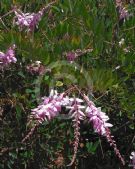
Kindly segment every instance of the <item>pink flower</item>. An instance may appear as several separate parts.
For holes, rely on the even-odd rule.
[[[116,0],[116,6],[118,10],[119,14],[119,20],[123,20],[124,19],[125,20],[129,15],[128,11],[127,11],[123,5],[123,4],[122,0]]]
[[[41,123],[44,121],[50,120],[57,116],[61,110],[61,106],[66,105],[70,102],[69,101],[68,97],[64,98],[62,93],[60,96],[55,90],[51,90],[50,95],[51,96],[42,98],[43,102],[36,108],[32,110],[32,116],[36,119]]]
[[[69,104],[72,106],[66,106],[67,109],[70,109],[69,114],[69,116],[70,114],[73,119],[76,115],[77,113],[78,115],[79,120],[83,120],[83,117],[85,117],[85,115],[82,111],[81,109],[85,109],[85,106],[81,105],[80,103],[84,102],[83,101],[82,99],[76,98],[70,98],[69,100]]]
[[[38,75],[42,75],[48,70],[46,70],[44,65],[42,65],[40,61],[35,61],[34,63],[30,64],[26,67],[27,71],[33,75],[37,74]]]
[[[42,17],[44,13],[44,7],[42,10],[37,13],[24,13],[20,11],[16,10],[15,11],[15,15],[16,15],[14,19],[14,24],[18,25],[21,31],[22,30],[25,28],[26,28],[28,32],[31,31],[35,30],[34,29],[38,24]]]
[[[75,52],[69,52],[66,54],[67,60],[71,62],[75,60],[76,58],[77,57]]]
[[[129,14],[127,10],[123,7],[119,7],[119,18],[120,20],[125,19],[129,16]]]
[[[82,102],[83,104],[83,100],[78,98],[72,98],[69,100],[73,103],[70,104],[73,106],[67,106],[68,109],[70,109],[69,115],[70,114],[73,120],[71,121],[73,121],[74,133],[74,154],[70,163],[68,166],[71,166],[74,162],[76,158],[78,147],[79,143],[80,131],[79,132],[80,128],[80,121],[84,119],[85,115],[81,109],[85,109],[85,106],[81,105]]]
[[[110,119],[109,118],[105,113],[101,111],[101,108],[97,108],[93,105],[95,104],[91,104],[91,106],[88,106],[86,110],[87,115],[89,119],[89,121],[93,123],[93,127],[96,133],[97,132],[98,134],[105,135],[106,135],[106,128],[111,127],[112,127],[112,124],[106,122]]]
[[[14,48],[15,50],[15,45],[13,45],[13,46],[9,48],[6,52],[7,53],[0,52],[0,64],[3,64],[1,66],[3,67],[8,65],[13,62],[14,63],[18,62],[17,61],[16,56],[15,58],[15,53]]]
[[[92,122],[93,126],[93,127],[95,131],[96,132],[101,135],[104,135],[109,143],[111,144],[109,145],[113,147],[116,154],[121,161],[124,166],[125,164],[125,162],[119,151],[119,149],[118,149],[114,139],[113,138],[109,129],[109,127],[112,127],[112,124],[108,123],[109,118],[105,113],[101,111],[101,108],[96,108],[94,104],[90,101],[88,105],[89,105],[86,110],[86,112],[90,122]]]
[[[70,109],[69,114],[72,119],[73,123],[74,131],[74,154],[72,158],[71,163],[67,166],[71,166],[74,162],[76,158],[79,143],[80,131],[80,122],[82,119],[83,121],[86,116],[88,117],[90,122],[92,122],[94,130],[99,134],[105,136],[108,142],[113,148],[116,154],[121,161],[124,166],[125,164],[125,162],[113,138],[109,129],[109,127],[112,127],[112,124],[108,123],[109,117],[103,112],[102,112],[100,108],[96,108],[93,102],[89,100],[89,99],[86,95],[82,94],[83,98],[86,101],[87,105],[87,109],[85,105],[81,105],[85,103],[84,102],[82,99],[76,98],[69,98],[68,96],[64,96],[66,95],[66,92],[61,94],[58,94],[57,91],[53,90],[51,90],[49,97],[45,97],[41,99],[43,99],[43,102],[36,108],[32,110],[32,116],[37,119],[39,123],[42,123],[45,119],[45,121],[50,120],[57,116],[61,110],[62,106],[64,106],[68,109]],[[84,112],[83,110],[84,108]]]

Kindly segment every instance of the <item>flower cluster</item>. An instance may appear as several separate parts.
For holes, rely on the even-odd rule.
[[[87,115],[89,119],[89,121],[93,123],[93,127],[95,131],[96,132],[100,135],[101,135],[105,136],[107,140],[113,148],[115,153],[121,161],[124,166],[125,164],[125,162],[118,149],[114,139],[113,138],[109,129],[109,127],[112,127],[112,124],[108,123],[109,118],[105,113],[101,111],[101,108],[96,108],[93,102],[89,100],[89,98],[88,97],[84,95],[84,98],[88,105],[87,109],[86,110]]]
[[[91,121],[95,131],[96,132],[100,135],[101,135],[105,136],[107,140],[114,149],[114,150],[116,154],[124,165],[126,163],[125,162],[120,153],[114,140],[113,141],[113,137],[110,132],[109,127],[112,127],[112,124],[108,123],[109,118],[105,113],[101,111],[101,109],[96,107],[93,102],[89,100],[89,99],[86,95],[82,94],[83,100],[78,98],[69,98],[66,93],[58,94],[57,91],[52,90],[49,97],[47,97],[43,98],[43,102],[36,108],[32,110],[32,117],[34,117],[40,123],[41,123],[45,120],[46,121],[50,120],[57,116],[61,110],[62,106],[64,106],[68,109],[70,109],[68,115],[72,118],[74,130],[74,154],[71,163],[67,166],[71,166],[74,162],[76,158],[77,151],[79,143],[80,131],[79,133],[80,127],[80,121],[87,117],[88,117],[90,123]],[[84,100],[87,104],[87,106],[84,105]],[[84,109],[84,111],[81,110]]]
[[[44,14],[51,6],[57,2],[56,0],[55,0],[51,2],[44,7],[39,11],[36,13],[23,13],[23,12],[19,10],[15,7],[13,11],[15,12],[15,15],[13,23],[14,23],[14,24],[19,26],[20,30],[22,30],[26,28],[27,31],[29,32],[34,31],[34,28],[37,27]]]
[[[0,65],[3,67],[7,66],[11,63],[16,63],[17,61],[16,57],[15,56],[15,45],[13,45],[13,46],[9,48],[6,52],[7,53],[0,52]]]
[[[64,99],[63,94],[59,95],[56,90],[51,90],[50,95],[51,96],[42,98],[43,102],[36,108],[32,110],[32,117],[33,117],[38,120],[39,123],[43,123],[41,122],[46,121],[50,120],[58,115],[61,110],[61,106],[63,105],[67,105],[69,104],[69,100],[66,96]]]
[[[91,102],[93,104],[89,104],[91,105],[87,107],[86,112],[89,119],[89,121],[93,123],[93,127],[95,131],[96,132],[101,135],[106,135],[106,128],[111,127],[112,127],[112,124],[111,124],[107,122],[109,119],[109,118],[105,113],[101,111],[101,108],[96,108],[94,104]]]
[[[24,13],[20,11],[16,10],[15,11],[15,15],[16,15],[14,19],[14,24],[18,25],[20,29],[20,30],[24,30],[22,29],[27,28],[28,33],[29,31],[33,31],[34,29],[38,24],[42,17],[44,13],[44,8],[37,13]]]
[[[78,49],[74,51],[70,51],[66,53],[66,57],[68,61],[72,62],[76,60],[78,57],[90,52],[92,52],[93,49],[88,49],[80,50],[82,49]]]
[[[125,20],[129,15],[128,11],[126,9],[123,5],[122,1],[120,0],[116,0],[116,6],[118,10],[119,14],[119,20]]]
[[[126,11],[125,7],[121,7],[120,5],[119,10],[119,15],[120,13],[119,18],[121,20],[126,19],[129,15],[127,9]]]
[[[73,61],[77,58],[77,56],[75,52],[68,52],[66,55],[68,61],[72,62]]]
[[[41,75],[45,73],[46,69],[45,69],[44,65],[42,65],[40,61],[35,61],[34,63],[30,64],[26,67],[27,71],[33,75],[37,75],[35,74],[40,75]]]

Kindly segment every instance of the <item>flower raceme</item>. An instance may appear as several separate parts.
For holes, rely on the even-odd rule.
[[[125,164],[125,162],[119,151],[119,149],[118,149],[114,139],[109,129],[109,127],[112,127],[112,124],[108,123],[109,118],[105,113],[101,111],[101,108],[96,108],[93,102],[89,100],[89,99],[86,95],[82,94],[82,95],[87,103],[88,107],[87,106],[86,112],[90,122],[92,122],[94,130],[100,135],[102,135],[106,137],[106,139],[110,145],[111,146],[113,147],[115,153],[122,163],[124,166]]]
[[[87,115],[89,119],[89,121],[93,123],[93,127],[95,131],[96,132],[101,135],[106,135],[106,128],[111,127],[112,127],[112,124],[106,122],[110,119],[109,118],[105,113],[101,111],[101,108],[96,108],[93,103],[92,105],[87,107],[86,112]]]
[[[71,163],[68,165],[70,166],[73,164],[76,158],[77,150],[78,149],[80,132],[79,133],[80,127],[80,122],[86,118],[88,118],[89,122],[92,122],[93,127],[95,131],[96,132],[100,135],[101,135],[105,136],[107,140],[114,149],[115,152],[124,165],[124,160],[121,155],[110,132],[109,127],[112,127],[112,124],[108,123],[109,118],[105,113],[101,111],[101,108],[96,108],[96,107],[92,101],[88,100],[86,96],[85,95],[83,99],[75,98],[71,98],[64,93],[60,94],[57,93],[57,91],[53,90],[50,93],[49,97],[46,97],[42,98],[42,103],[36,108],[32,110],[32,112],[31,116],[35,119],[40,123],[50,120],[54,118],[59,114],[62,109],[62,106],[65,106],[69,111],[68,115],[72,118],[74,131],[74,154]],[[84,100],[85,101],[87,105],[84,104]]]
[[[57,116],[61,110],[61,106],[63,105],[67,105],[69,104],[69,100],[68,97],[63,97],[63,94],[59,95],[58,95],[57,91],[53,90],[52,90],[49,97],[46,97],[42,98],[43,102],[36,108],[32,110],[32,116],[35,118],[41,123],[45,120],[45,121],[50,120]]]
[[[11,47],[8,48],[10,49],[7,49],[6,53],[0,52],[0,65],[3,67],[7,66],[11,63],[16,63],[17,61],[16,57],[15,56],[15,44]]]
[[[86,109],[84,108],[86,107],[80,104],[84,102],[83,101],[82,99],[74,98],[75,99],[71,98],[70,100],[72,103],[71,102],[72,106],[67,106],[68,109],[70,109],[69,113],[71,116],[73,120],[74,136],[75,140],[74,141],[74,154],[72,160],[68,166],[71,166],[74,162],[76,158],[78,148],[79,144],[79,140],[80,134],[79,129],[80,131],[80,121],[84,119],[85,115],[82,110],[82,109]]]
[[[14,24],[19,26],[20,31],[21,31],[26,28],[26,31],[29,32],[34,31],[35,27],[37,27],[45,12],[53,5],[58,1],[56,0],[53,1],[49,3],[39,11],[36,13],[24,13],[20,10],[18,10],[15,6],[13,10],[15,12],[15,16],[13,22]]]
[[[22,29],[26,28],[28,32],[33,31],[35,27],[37,27],[39,22],[41,19],[44,13],[44,7],[43,9],[36,13],[23,13],[23,12],[19,10],[15,10],[15,13],[14,24],[18,25],[20,30],[24,30]]]

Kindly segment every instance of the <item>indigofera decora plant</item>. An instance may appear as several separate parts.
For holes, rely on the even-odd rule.
[[[97,108],[93,102],[89,100],[89,99],[85,94],[81,93],[81,98],[75,97],[68,97],[70,96],[72,91],[74,90],[80,93],[80,92],[79,88],[75,86],[73,89],[69,89],[64,93],[58,94],[56,90],[51,90],[49,97],[43,97],[42,100],[41,104],[39,104],[37,108],[32,109],[31,118],[36,120],[36,127],[40,124],[41,124],[45,121],[49,121],[58,116],[62,110],[62,107],[64,107],[68,110],[69,110],[67,115],[71,117],[73,122],[74,134],[74,154],[71,163],[68,165],[70,166],[73,164],[76,158],[79,142],[79,138],[80,134],[79,129],[80,131],[80,122],[85,119],[88,119],[89,122],[92,123],[95,133],[96,132],[100,135],[105,136],[111,147],[113,147],[116,154],[121,161],[124,166],[125,162],[119,151],[111,133],[108,127],[112,127],[112,124],[108,122],[109,118],[105,113],[101,111],[101,108]],[[28,135],[23,139],[24,143],[29,137],[34,130],[34,128],[32,128],[32,129]]]
[[[109,128],[113,126],[112,124],[108,122],[109,118],[106,113],[102,112],[101,108],[97,108],[93,102],[83,93],[82,93],[76,86],[63,93],[59,94],[54,90],[51,91],[49,97],[43,97],[40,105],[36,108],[32,109],[31,119],[36,121],[36,127],[32,128],[30,132],[21,142],[25,142],[34,131],[37,126],[45,121],[49,121],[58,116],[62,110],[62,106],[66,108],[68,112],[68,116],[72,117],[74,132],[74,152],[72,160],[69,166],[71,166],[75,161],[79,144],[80,130],[80,122],[85,119],[92,124],[94,131],[101,135],[105,137],[109,143],[114,149],[115,153],[121,161],[124,166],[125,162],[117,147],[117,146]],[[55,1],[43,8],[36,13],[25,13],[20,10],[16,8],[13,9],[15,16],[13,20],[14,25],[18,26],[20,31],[24,30],[28,32],[32,32],[38,25],[44,14],[51,4],[52,5],[57,2]],[[6,52],[0,52],[0,68],[6,67],[11,63],[16,63],[17,61],[15,54],[15,45],[8,48]],[[34,63],[27,66],[27,70],[32,74],[41,74],[45,72],[45,68],[39,63]],[[118,8],[119,16],[119,20],[128,18],[128,12],[123,6],[122,2],[116,0],[116,7]],[[83,54],[90,51],[88,49],[82,52],[71,51],[66,53],[67,60],[71,62]],[[73,90],[77,93],[79,93],[79,98],[75,95],[71,95]],[[134,159],[132,155],[132,160],[134,164]]]

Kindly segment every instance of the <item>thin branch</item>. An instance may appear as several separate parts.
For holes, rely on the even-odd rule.
[[[102,146],[101,139],[99,137],[99,141],[101,150],[103,157],[104,160],[104,154]]]
[[[26,142],[32,135],[38,127],[39,125],[39,123],[35,125],[30,131],[23,139],[21,142],[22,143]]]
[[[1,19],[5,17],[14,12],[14,9],[12,10],[0,17]]]
[[[0,20],[3,25],[6,29],[8,32],[8,29],[3,20],[2,19],[1,17]]]

